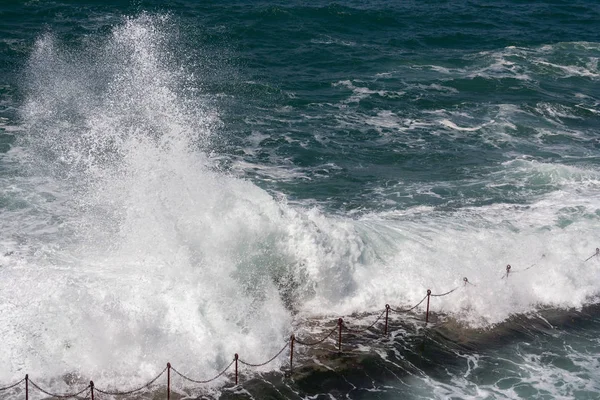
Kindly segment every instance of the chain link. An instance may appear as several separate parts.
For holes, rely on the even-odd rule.
[[[405,310],[399,310],[390,308],[390,310],[395,312],[402,313],[406,313],[411,311],[418,307],[418,306],[424,302],[424,301],[428,296],[429,295],[425,295],[422,300],[417,303],[417,304],[410,308]]]
[[[375,326],[381,319],[385,313],[386,312],[385,308],[382,312],[374,322],[369,326],[363,329],[353,329],[348,327],[345,323],[344,321],[343,325],[343,328],[350,332],[355,333],[363,333]]]
[[[231,362],[228,366],[217,375],[214,377],[210,379],[206,380],[195,380],[191,378],[190,378],[176,370],[175,368],[171,367],[172,368],[170,369],[182,378],[188,381],[199,384],[203,384],[211,382],[217,379],[223,375],[233,364],[235,361],[235,359],[231,361]]]
[[[307,346],[313,346],[319,344],[323,342],[328,338],[335,332],[336,332],[338,328],[337,326],[331,330],[327,335],[320,340],[315,342],[304,342],[296,338],[295,341],[297,343]]]
[[[448,295],[452,293],[461,287],[455,287],[455,288],[449,291],[442,294],[431,294],[432,297],[442,297]]]

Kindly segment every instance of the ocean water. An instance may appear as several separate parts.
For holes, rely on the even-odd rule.
[[[341,316],[350,327],[367,328],[388,305],[404,310],[420,302],[428,289],[444,297],[432,297],[430,322],[425,326],[425,301],[409,313],[391,313],[390,336],[382,335],[382,320],[361,336],[344,331],[344,352],[337,354],[336,334],[316,347],[297,346],[295,370],[290,375],[287,351],[262,368],[241,367],[241,386],[234,386],[231,372],[204,386],[174,378],[174,396],[189,398],[431,399],[600,398],[600,256],[594,256],[600,244],[600,4],[589,0],[523,2],[515,0],[282,2],[5,0],[0,9],[0,388],[28,376],[45,389],[60,393],[79,391],[92,379],[103,389],[126,390],[148,382],[170,364],[195,380],[215,376],[230,363],[235,353],[252,364],[266,361],[279,351],[293,332],[308,341],[323,337]],[[146,399],[164,394],[164,379],[139,395]],[[21,386],[0,393],[2,399],[24,398]],[[29,398],[45,398],[32,389]]]

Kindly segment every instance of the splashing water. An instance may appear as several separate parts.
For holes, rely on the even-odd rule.
[[[27,134],[22,138],[22,160],[30,172],[22,183],[42,188],[49,199],[32,199],[30,219],[52,218],[42,230],[32,220],[20,243],[12,243],[16,256],[6,257],[2,283],[4,351],[15,365],[2,377],[8,379],[24,370],[50,377],[66,373],[101,376],[113,382],[131,382],[131,376],[144,380],[160,371],[167,358],[194,373],[207,375],[224,367],[235,351],[260,358],[272,352],[290,331],[291,310],[302,297],[318,294],[334,301],[352,288],[346,260],[354,264],[364,248],[351,224],[329,221],[315,210],[300,214],[252,184],[215,171],[203,150],[219,118],[210,107],[184,95],[185,72],[169,58],[168,18],[144,15],[126,21],[105,42],[80,50],[63,49],[50,34],[38,39],[28,69],[28,99],[22,111]],[[320,280],[330,282],[337,290],[315,285]],[[16,221],[6,229],[18,230]]]

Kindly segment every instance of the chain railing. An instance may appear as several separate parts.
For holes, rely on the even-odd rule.
[[[453,293],[462,287],[469,285],[477,286],[464,277],[462,286],[457,286],[446,292],[435,294],[428,289],[425,296],[417,303],[411,307],[406,309],[393,308],[387,303],[384,309],[378,316],[373,323],[364,328],[352,328],[347,325],[342,318],[338,318],[336,326],[320,339],[313,341],[300,340],[293,333],[281,349],[272,357],[262,363],[253,363],[240,359],[237,353],[229,364],[214,377],[203,380],[188,377],[167,363],[166,367],[155,377],[143,385],[132,389],[122,391],[96,388],[93,381],[80,390],[70,393],[53,393],[37,384],[30,379],[28,374],[22,379],[12,384],[0,388],[0,393],[9,390],[14,389],[25,383],[24,393],[26,400],[29,398],[29,385],[40,392],[53,398],[59,399],[76,398],[88,391],[85,399],[94,399],[96,393],[113,396],[127,396],[150,388],[160,378],[167,372],[167,400],[170,400],[171,390],[171,371],[186,381],[198,384],[205,384],[215,381],[225,375],[233,365],[235,385],[239,385],[239,364],[249,367],[262,367],[274,361],[289,347],[290,348],[289,361],[290,374],[293,372],[293,361],[295,344],[309,347],[321,344],[338,332],[337,343],[338,352],[342,353],[342,331],[344,330],[355,335],[364,333],[372,329],[384,318],[383,336],[388,336],[389,311],[399,314],[404,314],[412,312],[426,300],[425,327],[429,323],[430,305],[431,297],[443,297]],[[520,270],[512,270],[510,263],[506,267],[506,272],[500,279],[508,279],[510,274],[527,271],[539,264],[535,263],[528,267]],[[596,252],[586,259],[584,263],[596,256],[600,258],[600,248],[596,248]],[[546,256],[542,255],[541,260]]]

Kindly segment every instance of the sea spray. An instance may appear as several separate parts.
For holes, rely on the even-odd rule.
[[[13,306],[3,314],[7,351],[20,366],[4,373],[7,380],[23,369],[34,375],[50,378],[67,373],[117,384],[143,381],[159,372],[167,359],[196,375],[209,375],[223,367],[236,351],[249,359],[262,359],[278,347],[290,331],[292,314],[303,307],[303,299],[314,298],[334,304],[357,289],[351,271],[364,255],[364,244],[350,222],[330,220],[317,211],[294,210],[251,183],[215,171],[202,149],[203,140],[217,121],[216,112],[179,97],[178,80],[157,43],[165,43],[162,18],[141,15],[118,26],[102,47],[68,53],[50,33],[38,39],[28,69],[28,99],[23,109],[23,123],[28,131],[22,140],[24,162],[62,198],[57,203],[53,236],[38,237],[34,233],[4,273],[2,296],[12,299]],[[96,74],[101,54],[102,74]]]

